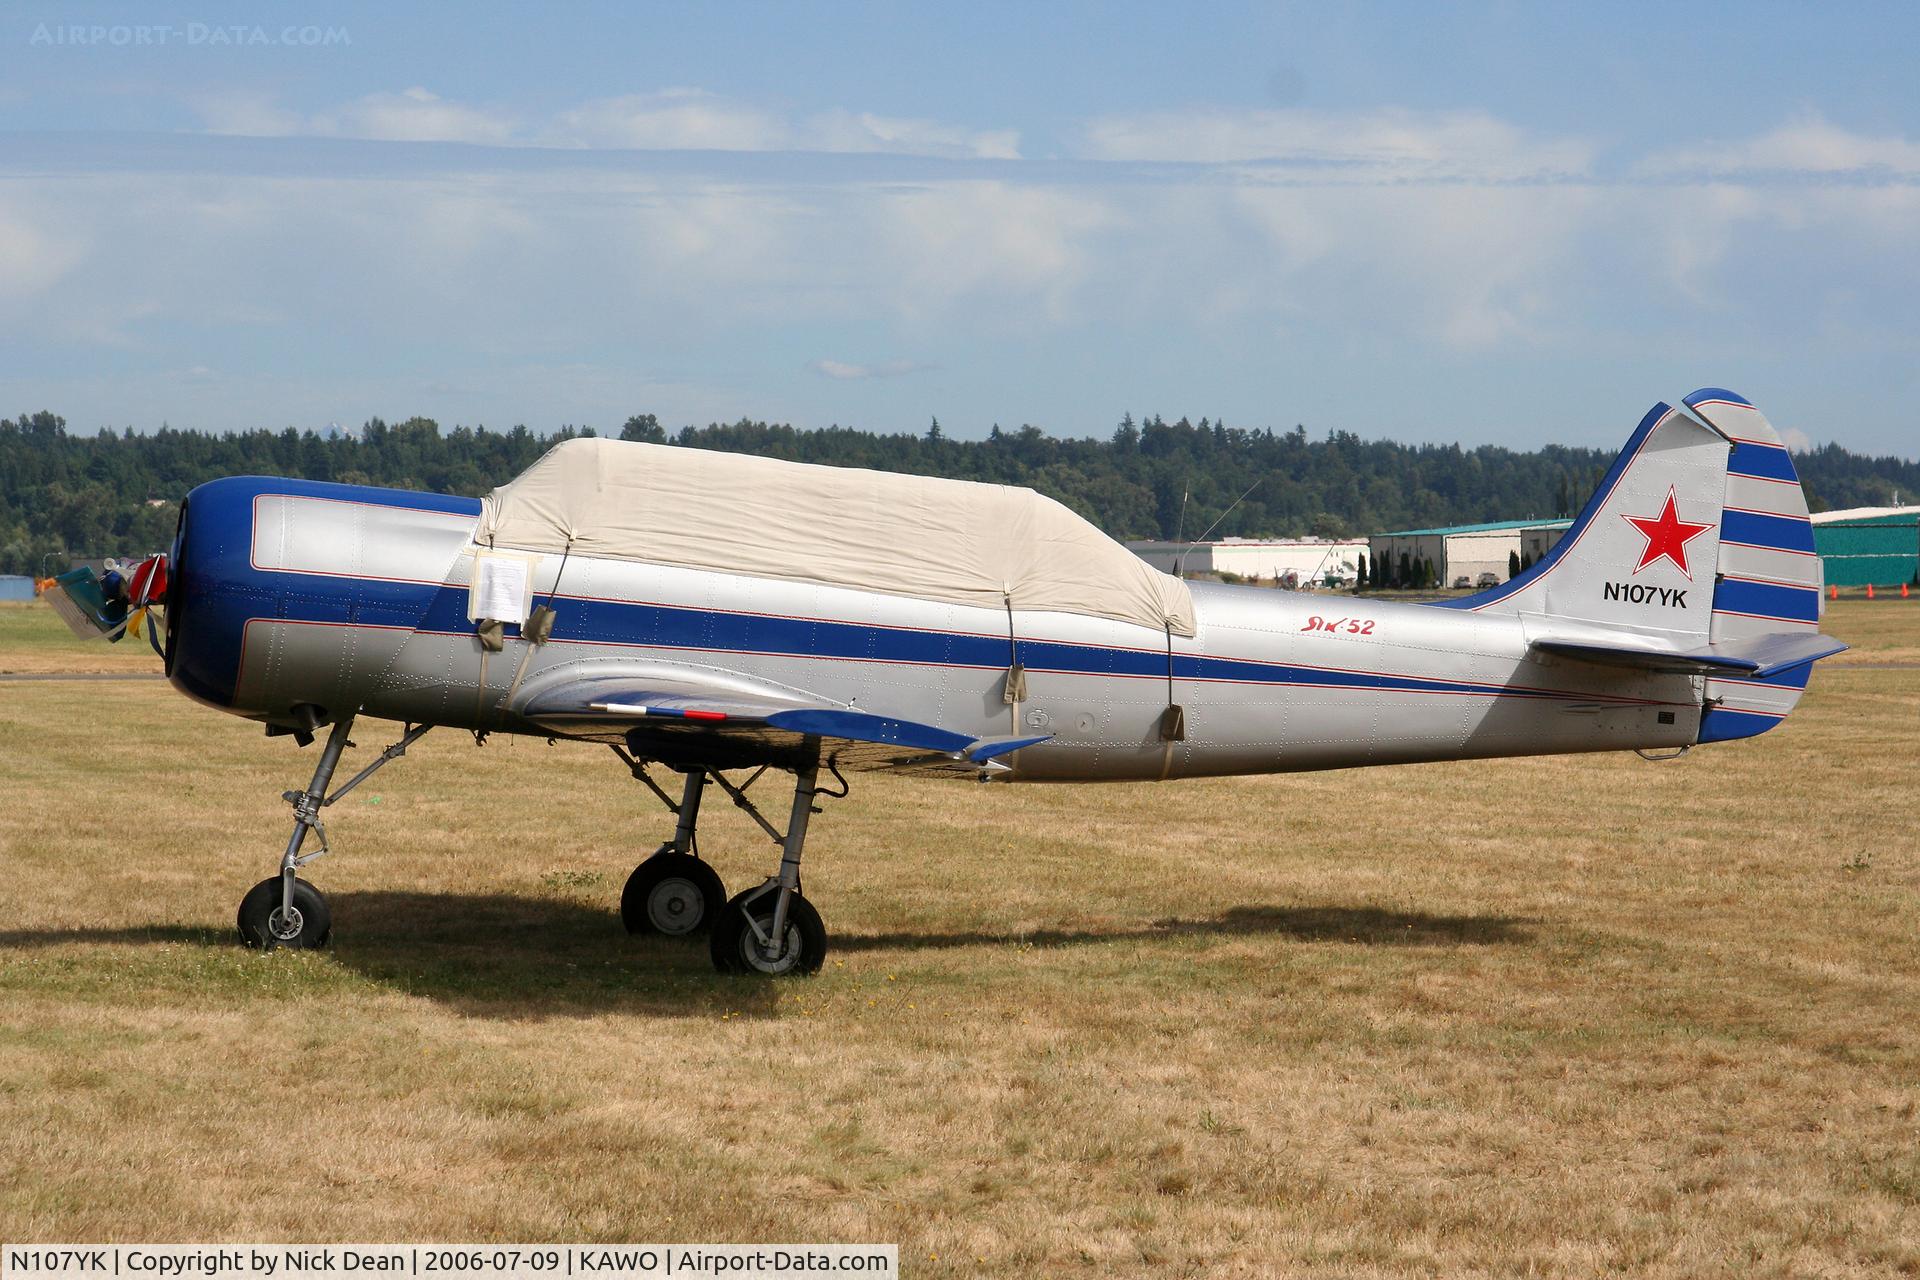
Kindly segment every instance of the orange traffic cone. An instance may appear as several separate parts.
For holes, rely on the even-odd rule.
[[[1839,593],[1837,585],[1829,586],[1829,600],[1837,601]]]
[[[1909,584],[1903,582],[1901,586],[1901,596],[1903,600],[1909,598]]]
[[[1866,588],[1866,597],[1870,600],[1875,598],[1875,590],[1873,584],[1869,583]]]

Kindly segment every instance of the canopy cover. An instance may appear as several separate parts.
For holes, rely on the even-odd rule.
[[[664,445],[583,437],[561,443],[485,499],[475,541],[499,547],[597,556],[874,591],[988,608],[1054,611],[1111,619],[1192,636],[1194,611],[1187,584],[1150,566],[1061,504],[1026,488],[810,464]]]

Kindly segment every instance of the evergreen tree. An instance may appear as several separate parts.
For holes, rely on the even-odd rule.
[[[1520,555],[1519,551],[1509,551],[1507,574],[1509,580],[1518,576],[1522,570]]]
[[[1012,434],[995,425],[990,440],[954,440],[931,418],[926,432],[875,433],[837,426],[808,430],[751,419],[667,428],[653,414],[634,414],[618,429],[621,439],[1034,487],[1121,538],[1173,538],[1180,525],[1184,493],[1190,534],[1247,494],[1221,531],[1248,537],[1296,537],[1487,521],[1570,507],[1577,488],[1603,472],[1611,454],[1550,444],[1534,452],[1362,440],[1351,433],[1230,427],[1220,421],[1127,414],[1108,439],[1061,439],[1028,423]],[[480,495],[523,470],[557,440],[588,436],[586,425],[539,436],[520,424],[505,430],[441,425],[427,418],[368,419],[359,430],[255,430],[213,435],[165,425],[146,435],[118,429],[70,435],[61,417],[45,410],[0,421],[0,573],[37,573],[79,553],[133,555],[163,549],[171,539],[174,506],[195,484],[224,475],[259,474]],[[1835,444],[1794,456],[1813,503],[1842,507],[1888,505],[1920,490],[1920,461],[1852,454]],[[1426,563],[1370,556],[1366,580],[1373,589],[1426,585]]]
[[[649,413],[630,417],[620,431],[619,438],[623,440],[664,444],[666,440],[666,433],[660,426],[655,415]]]

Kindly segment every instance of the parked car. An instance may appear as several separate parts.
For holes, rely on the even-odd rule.
[[[1491,571],[1484,571],[1479,575],[1475,585],[1480,589],[1485,589],[1499,586],[1501,581],[1498,575]]]
[[[1472,584],[1470,578],[1464,574],[1455,578],[1452,585],[1454,589],[1466,589],[1470,588]]]

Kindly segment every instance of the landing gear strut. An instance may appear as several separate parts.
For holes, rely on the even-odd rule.
[[[677,807],[644,770],[643,766],[623,754],[636,778],[650,786],[677,815],[675,835],[635,869],[624,886],[620,908],[622,920],[629,934],[657,934],[672,937],[692,936],[708,930],[726,897],[724,885],[717,873],[697,855],[696,830],[700,803],[709,776],[704,769],[688,770],[681,799]]]
[[[326,792],[345,748],[351,744],[348,738],[357,710],[334,723],[307,789],[283,792],[283,798],[293,806],[295,825],[281,860],[280,873],[255,885],[241,901],[237,921],[240,936],[247,946],[269,950],[281,947],[305,949],[322,947],[329,941],[331,927],[330,909],[320,891],[297,875],[299,868],[330,851],[319,811],[339,800],[384,765],[404,755],[407,749],[430,729],[429,725],[407,725],[403,737],[334,793]],[[316,834],[321,847],[309,853],[302,852],[309,830]]]
[[[800,864],[808,824],[819,791],[817,762],[798,768],[789,823],[784,833],[772,825],[746,793],[772,766],[763,766],[738,786],[716,768],[690,768],[678,803],[647,773],[646,764],[616,745],[614,749],[637,779],[652,790],[678,817],[675,836],[632,872],[623,893],[620,914],[629,932],[685,936],[710,931],[710,956],[721,973],[812,974],[822,966],[826,952],[826,933],[818,913],[801,893]],[[718,874],[698,856],[696,830],[702,795],[708,784],[720,787],[783,851],[778,873],[728,901]],[[818,739],[806,741],[806,759],[818,762]],[[829,797],[846,795],[845,779],[828,763],[842,790],[824,792]]]
[[[817,764],[808,764],[797,771],[795,791],[787,832],[780,838],[782,857],[778,874],[729,901],[714,924],[709,951],[716,968],[725,973],[758,973],[773,976],[817,973],[828,950],[826,933],[818,912],[801,894],[800,864],[809,817],[817,791]],[[771,829],[755,810],[754,815],[771,833]],[[744,803],[744,796],[736,794],[736,803]]]

